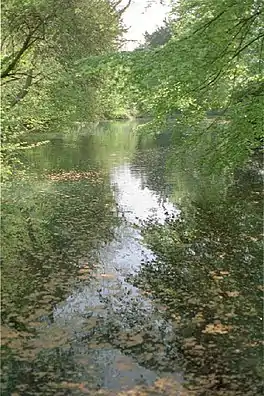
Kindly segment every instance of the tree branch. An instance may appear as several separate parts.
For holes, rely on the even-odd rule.
[[[33,69],[30,69],[27,75],[27,76],[24,87],[21,90],[11,103],[10,106],[13,107],[19,102],[27,95],[29,91],[29,87],[32,85],[33,77]]]
[[[260,49],[259,62],[259,73],[260,75],[262,71],[263,73],[263,64],[262,66],[263,60],[262,56],[264,45],[264,36],[261,41]]]
[[[211,85],[216,82],[216,81],[220,76],[223,73],[224,67],[223,68],[219,70],[215,76],[210,80],[208,82],[204,82],[202,86],[198,87],[198,90],[203,90],[207,88]],[[197,90],[196,88],[195,91]]]
[[[122,9],[117,12],[121,15],[128,9],[132,2],[132,0],[128,0],[128,2]],[[119,4],[121,3],[120,1]]]
[[[231,60],[233,60],[235,58],[243,51],[256,41],[264,37],[264,32],[263,32],[243,46],[244,47],[241,47],[236,51]]]
[[[14,69],[17,64],[22,56],[28,49],[37,39],[38,38],[31,40],[34,33],[35,32],[30,32],[27,37],[19,51],[17,53],[13,60],[12,60],[6,68],[1,74],[1,78],[5,78],[9,76],[10,72]]]
[[[112,4],[114,8],[118,7],[122,2],[124,0],[119,0],[113,3]]]
[[[198,28],[192,33],[193,35],[197,33],[202,30],[203,33],[212,23],[213,23],[218,19],[226,12],[228,11],[226,9],[224,10],[217,15],[217,16],[213,18],[209,21]]]
[[[50,19],[55,15],[51,14],[45,18],[45,20],[40,19],[39,23],[30,31],[29,32],[22,46],[13,59],[6,68],[1,74],[1,79],[5,78],[9,76],[11,71],[15,68],[18,63],[23,55],[36,41],[45,39],[43,35],[42,37],[38,36],[34,37],[34,35],[41,27],[41,26],[45,27],[45,25],[49,19]]]

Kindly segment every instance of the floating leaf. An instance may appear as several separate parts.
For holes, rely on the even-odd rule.
[[[228,325],[224,325],[220,323],[215,323],[217,324],[208,324],[204,330],[202,331],[203,333],[214,334],[225,334],[232,330],[233,326]]]
[[[112,279],[116,277],[114,274],[100,274],[99,276],[103,278]]]
[[[84,267],[80,269],[79,272],[81,274],[85,274],[90,272],[92,270],[90,268]]]
[[[236,291],[227,291],[226,294],[228,297],[236,297],[240,295],[240,292]]]
[[[222,275],[230,275],[230,272],[228,271],[220,271],[218,272]]]

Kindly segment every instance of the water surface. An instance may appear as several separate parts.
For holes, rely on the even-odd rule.
[[[2,196],[2,347],[3,395],[75,395],[88,394],[123,395],[132,390],[150,395],[207,394],[258,394],[261,362],[260,340],[261,336],[260,300],[261,286],[261,177],[256,161],[230,178],[201,177],[198,169],[191,169],[190,155],[175,166],[173,150],[167,136],[142,139],[136,132],[134,123],[106,123],[48,137],[51,142],[27,153],[22,159],[29,169],[25,177],[4,186]],[[154,223],[142,235],[143,222],[153,219]],[[253,380],[242,386],[247,369]],[[192,384],[194,376],[199,379],[199,386]],[[180,223],[180,230],[173,226]]]

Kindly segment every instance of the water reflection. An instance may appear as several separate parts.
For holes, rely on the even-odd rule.
[[[215,396],[228,389],[229,395],[241,394],[242,376],[249,370],[252,378],[243,389],[245,396],[259,392],[260,330],[261,252],[260,235],[262,212],[259,173],[254,171],[255,163],[250,169],[238,170],[232,180],[206,178],[183,159],[184,167],[168,167],[167,163],[174,150],[155,138],[139,139],[132,124],[113,123],[101,125],[56,137],[51,143],[24,154],[30,167],[30,176],[6,186],[3,192],[2,253],[2,337],[3,395],[17,394],[28,395],[126,395],[129,389],[148,395],[163,395],[194,394],[181,387],[183,376],[191,381],[195,377],[200,380],[198,393]],[[142,223],[151,218],[156,220],[142,235]]]
[[[174,212],[176,208],[167,200],[162,200],[160,191],[155,192],[145,186],[146,172],[142,166],[135,167],[128,161],[136,148],[136,136],[133,130],[128,134],[110,128],[107,134],[71,136],[53,139],[49,145],[30,152],[28,158],[33,174],[30,180],[18,181],[7,190],[5,204],[7,210],[11,211],[11,220],[20,219],[16,226],[19,232],[14,235],[6,224],[4,287],[4,329],[6,336],[4,342],[4,394],[21,391],[25,394],[50,394],[63,392],[80,393],[79,383],[91,392],[101,388],[115,391],[136,386],[150,385],[160,373],[170,371],[171,356],[176,357],[178,353],[170,348],[170,341],[174,336],[170,325],[163,317],[163,312],[134,286],[126,280],[127,276],[139,270],[142,261],[154,258],[150,250],[144,247],[139,230],[140,222],[150,216],[157,216],[162,223],[165,219],[164,211]],[[20,200],[32,181],[31,188],[27,193],[31,198]],[[17,256],[14,246],[21,246]],[[24,282],[29,272],[29,282]],[[22,376],[25,371],[30,374],[26,377]],[[16,206],[22,203],[22,210]],[[16,278],[19,270],[21,278]],[[11,264],[15,270],[10,272]],[[175,367],[175,373],[181,370]]]
[[[147,188],[142,188],[142,169],[140,176],[135,170],[131,171],[130,164],[126,163],[112,169],[111,180],[114,187],[116,200],[124,221],[116,231],[116,239],[99,249],[99,258],[97,268],[92,274],[94,278],[77,290],[62,304],[54,311],[55,325],[65,329],[70,333],[72,337],[86,343],[74,345],[74,355],[78,354],[79,349],[85,350],[100,374],[100,386],[109,389],[120,389],[125,386],[130,387],[138,383],[149,385],[157,378],[157,372],[143,367],[140,363],[146,365],[147,360],[150,367],[166,371],[165,367],[169,368],[169,359],[164,355],[169,343],[174,336],[170,324],[163,319],[162,315],[149,299],[142,295],[139,290],[124,279],[129,275],[135,273],[140,269],[142,261],[154,259],[151,251],[143,246],[139,230],[133,226],[153,215],[161,223],[165,221],[164,209],[173,213],[177,212],[174,206],[167,201],[161,207],[157,194]],[[143,346],[143,337],[149,337],[153,341],[151,347],[154,352],[156,343],[160,349],[158,359],[149,351],[146,359],[146,352]],[[129,349],[138,347],[142,350],[134,353]],[[134,356],[127,357],[128,353]],[[176,377],[181,378],[178,373]],[[125,353],[121,354],[120,349]],[[103,347],[107,343],[107,348]]]
[[[154,222],[149,223],[145,230],[145,240],[156,256],[151,262],[147,262],[143,265],[139,274],[135,277],[135,284],[152,293],[161,303],[166,304],[168,318],[172,319],[178,335],[179,349],[179,359],[185,368],[185,376],[190,382],[189,388],[196,390],[198,394],[215,395],[260,395],[263,391],[262,353],[263,349],[262,335],[263,289],[262,283],[263,265],[262,224],[262,178],[257,165],[254,163],[235,173],[235,182],[226,187],[226,191],[219,190],[218,197],[200,191],[185,201],[178,220],[168,217],[165,228]]]
[[[168,199],[160,199],[160,196],[152,190],[146,186],[147,175],[142,166],[136,167],[126,163],[114,169],[112,173],[112,183],[117,186],[118,193],[117,198],[121,210],[129,222],[138,224],[139,220],[143,221],[149,218],[156,218],[160,223],[164,223],[166,216],[173,213],[178,213],[175,207]]]

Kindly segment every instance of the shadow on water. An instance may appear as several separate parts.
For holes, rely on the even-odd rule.
[[[186,196],[179,206],[181,213],[178,219],[168,216],[165,227],[154,221],[146,223],[144,231],[145,242],[155,255],[155,259],[146,261],[142,266],[140,272],[134,278],[134,284],[150,293],[158,301],[166,306],[167,319],[172,321],[177,337],[178,362],[184,368],[185,380],[189,381],[188,389],[192,389],[199,395],[259,395],[263,393],[263,256],[262,234],[263,204],[262,190],[263,181],[258,162],[253,162],[246,167],[235,172],[233,182],[228,184],[224,192],[219,189],[217,197],[210,184],[204,192],[204,182],[199,187],[199,180],[195,177],[196,192]]]
[[[133,123],[102,123],[95,128],[89,127],[50,138],[50,143],[26,153],[23,159],[30,167],[27,176],[4,186],[2,199],[2,395],[17,395],[179,395],[258,394],[261,355],[259,351],[261,323],[259,319],[261,283],[260,244],[260,178],[253,168],[238,171],[233,182],[225,185],[224,193],[209,194],[209,182],[188,171],[166,166],[174,150],[168,146],[168,139],[141,139],[135,131]],[[213,181],[213,191],[223,191],[222,184]],[[242,386],[242,376],[246,377],[246,369],[252,376]],[[189,382],[188,389],[182,385],[183,378]]]

